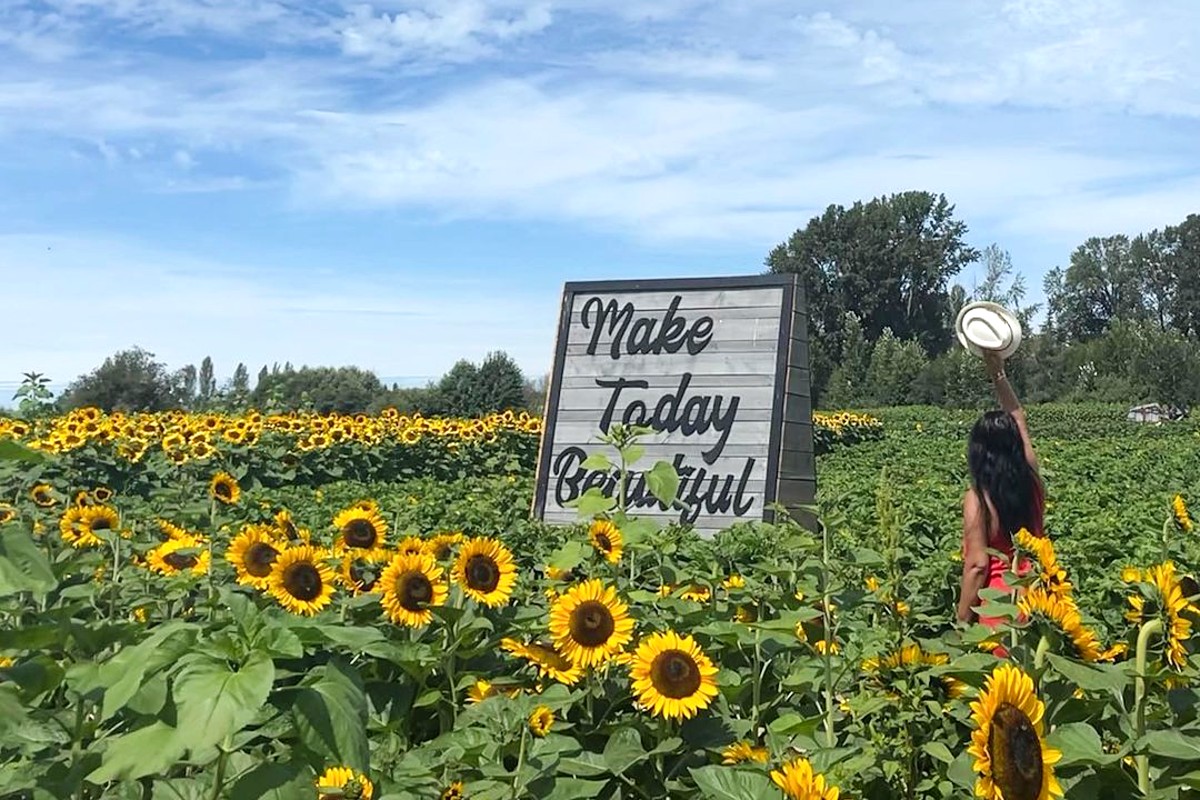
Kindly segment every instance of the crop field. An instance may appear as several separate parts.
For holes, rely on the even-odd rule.
[[[38,799],[385,798],[393,800],[883,798],[1192,798],[1200,796],[1199,539],[1187,505],[1200,497],[1200,426],[1189,420],[1159,426],[1128,423],[1119,407],[1050,405],[1028,410],[1046,484],[1048,541],[1020,540],[1034,566],[1017,597],[992,598],[994,613],[1012,620],[1003,631],[955,625],[966,437],[975,415],[916,407],[816,415],[820,529],[787,524],[739,524],[710,539],[626,515],[619,506],[561,527],[529,519],[541,420],[513,413],[472,420],[379,416],[166,414],[111,416],[87,409],[32,422],[0,417],[0,796]]]

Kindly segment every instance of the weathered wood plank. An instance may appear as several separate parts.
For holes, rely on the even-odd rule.
[[[710,412],[716,412],[719,398],[721,413],[727,413],[736,396],[739,415],[742,409],[770,409],[773,405],[774,389],[769,386],[736,387],[732,390],[704,389],[693,391],[690,384],[678,398],[679,379],[677,375],[674,387],[650,389],[626,385],[620,388],[596,386],[589,388],[575,388],[565,389],[560,392],[558,405],[560,409],[594,409],[598,418],[611,403],[617,415],[636,402],[648,406],[648,413],[652,413],[662,398],[674,398],[675,415],[680,417],[689,402],[703,403]],[[626,381],[639,379],[628,375],[621,375]],[[618,379],[614,376],[601,380]],[[800,398],[806,403],[809,398]],[[798,394],[789,397],[799,398]]]
[[[748,318],[732,318],[728,319],[714,318],[712,330],[713,340],[738,341],[756,341],[764,338],[778,341],[780,330],[780,322],[777,309],[774,317],[761,315]],[[590,344],[595,334],[594,328],[590,329],[575,321],[569,328],[569,342],[573,344],[581,343]],[[605,329],[597,339],[596,356],[607,356],[611,348],[611,340]],[[663,353],[660,357],[686,359],[695,357],[684,348],[675,353]]]
[[[575,346],[575,352],[568,352],[562,373],[564,378],[601,375],[599,367],[602,362],[605,366],[605,374],[623,374],[629,376],[670,375],[677,378],[682,371],[690,371],[694,374],[751,374],[773,376],[776,364],[776,350],[764,348],[750,351],[730,352],[723,348],[704,352],[686,362],[686,370],[680,369],[681,363],[665,364],[664,356],[648,355],[624,356],[615,362],[587,356],[583,352],[585,345]],[[608,369],[610,364],[619,366]]]
[[[585,439],[599,432],[598,416],[593,410],[581,408],[560,411],[555,427],[555,441],[578,441],[579,435]],[[740,440],[753,441],[763,444],[769,440],[768,432],[771,419],[771,409],[740,409],[730,435]],[[657,441],[661,439],[669,441],[687,441],[671,439],[679,433],[665,433],[658,431],[646,441]],[[711,428],[703,434],[697,433],[688,438],[698,438],[711,434]],[[614,417],[614,421],[619,421],[619,417]]]
[[[774,387],[774,375],[758,373],[727,374],[692,373],[690,388],[700,389],[723,390],[741,389],[747,387]],[[679,382],[679,373],[651,375],[628,372],[622,372],[625,376],[647,381],[650,389],[676,389]],[[564,377],[562,384],[563,391],[578,389],[596,389],[595,374]]]
[[[731,354],[744,353],[748,354],[766,352],[775,353],[778,349],[778,337],[764,337],[759,339],[721,340],[715,339],[706,345],[703,352],[696,357],[683,356],[678,363],[669,366],[676,369],[679,363],[690,363],[691,359],[711,353]],[[602,361],[599,357],[607,351],[601,346],[594,357],[587,353],[589,341],[572,341],[567,342],[566,351],[568,358],[586,359],[590,361]],[[618,360],[604,358],[603,363],[622,364],[635,356],[623,354]],[[672,357],[663,355],[650,357],[665,363]]]
[[[797,423],[789,423],[785,422],[782,439],[782,448],[786,450],[807,451],[814,451],[813,426],[805,422]]]
[[[572,317],[578,320],[586,305],[594,298],[599,298],[604,308],[610,300],[615,300],[619,306],[631,302],[638,311],[666,311],[677,297],[681,298],[678,308],[680,313],[690,313],[692,309],[720,309],[730,307],[759,307],[763,306],[782,307],[783,287],[767,287],[769,288],[672,291],[645,291],[631,292],[579,293],[574,296],[572,306]],[[594,318],[596,311],[589,311]]]

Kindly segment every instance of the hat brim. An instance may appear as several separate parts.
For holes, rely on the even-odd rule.
[[[956,335],[963,347],[977,356],[982,356],[986,353],[995,353],[1004,358],[1010,357],[1020,346],[1023,331],[1019,320],[1004,307],[992,302],[978,301],[965,305],[959,312],[955,321]],[[978,326],[967,324],[969,320],[978,320],[987,331],[1002,331],[998,338],[999,342],[993,337],[984,338],[973,334],[972,329]]]

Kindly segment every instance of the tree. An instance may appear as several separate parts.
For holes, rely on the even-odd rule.
[[[167,371],[165,365],[154,360],[154,354],[137,347],[109,356],[99,368],[75,380],[63,394],[62,403],[65,408],[94,406],[106,411],[160,411],[175,407],[179,404],[180,387]]]
[[[258,407],[293,410],[305,408],[320,412],[359,413],[382,407],[379,402],[386,392],[375,373],[356,367],[302,367],[296,370],[289,363],[282,370],[276,369],[259,380],[248,398]]]
[[[984,278],[976,287],[972,295],[972,300],[993,302],[1004,306],[1016,316],[1027,331],[1030,327],[1033,315],[1037,309],[1037,304],[1023,308],[1021,304],[1026,292],[1023,275],[1015,272],[1009,253],[993,243],[984,248],[981,255],[981,261],[984,267]]]
[[[263,381],[268,378],[269,372],[267,366],[264,364],[260,370],[256,378],[256,386]]]
[[[478,379],[478,369],[475,364],[464,358],[455,363],[452,367],[439,381],[436,388],[436,402],[439,414],[468,417],[479,415],[483,405],[478,393],[480,383]]]
[[[1186,335],[1194,337],[1200,336],[1200,214],[1191,214],[1181,224],[1168,227],[1164,233],[1165,246],[1169,254],[1169,274],[1174,283],[1174,290],[1168,304],[1171,318],[1175,328]]]
[[[477,389],[475,393],[479,403],[479,413],[483,414],[508,410],[520,410],[524,405],[524,375],[514,360],[503,351],[488,353],[476,372]]]
[[[178,374],[178,380],[180,387],[180,399],[184,406],[190,408],[194,403],[196,398],[198,383],[197,369],[192,363],[182,368]]]
[[[872,404],[888,406],[909,404],[924,398],[917,397],[918,380],[928,364],[928,358],[917,341],[901,341],[887,328],[873,345],[866,377],[866,395]]]
[[[866,340],[873,343],[888,328],[898,340],[915,340],[924,351],[935,355],[945,351],[951,342],[944,317],[949,304],[947,281],[979,257],[979,252],[965,243],[966,224],[954,218],[954,208],[943,195],[914,191],[882,197],[847,208],[833,204],[769,253],[766,263],[770,271],[798,273],[807,295],[814,390],[816,395],[842,356],[841,326],[844,314],[852,310],[860,319]]]
[[[1081,341],[1096,337],[1108,329],[1115,320],[1137,321],[1148,317],[1144,298],[1145,280],[1131,256],[1131,242],[1126,235],[1091,237],[1073,252],[1067,269],[1056,268],[1048,273],[1046,279],[1046,293],[1056,327],[1068,340]]]
[[[216,383],[213,364],[211,357],[207,356],[203,360],[199,372],[199,376],[198,397],[202,403],[208,403],[213,399],[216,393]]]

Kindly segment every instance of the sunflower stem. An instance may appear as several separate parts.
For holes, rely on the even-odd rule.
[[[225,775],[227,763],[228,752],[226,748],[228,741],[228,736],[226,742],[221,745],[217,762],[212,794],[211,795],[212,800],[219,800],[225,779]]]
[[[759,726],[759,714],[761,695],[761,680],[762,676],[761,663],[761,630],[755,626],[754,659],[754,677],[752,689],[752,729],[757,733]]]
[[[1172,531],[1174,523],[1174,514],[1170,513],[1164,523],[1162,533],[1162,556],[1159,563],[1168,561],[1169,556],[1169,551]]]
[[[523,725],[519,747],[517,764],[513,774],[512,795],[513,800],[516,800],[520,795],[521,789],[520,780],[524,762],[527,737],[529,729],[527,725]]]
[[[825,729],[826,746],[831,749],[835,746],[834,715],[834,687],[832,657],[834,634],[832,628],[830,577],[830,540],[828,526],[821,522],[822,542],[822,610],[824,627],[823,634],[825,641],[823,656],[824,661]]]
[[[1148,650],[1151,639],[1162,631],[1163,625],[1161,618],[1155,618],[1141,626],[1136,643],[1135,668],[1135,692],[1134,731],[1135,743],[1145,735],[1146,699],[1146,667]],[[1148,755],[1143,753],[1136,756],[1139,790],[1144,795],[1149,793],[1151,789]]]

